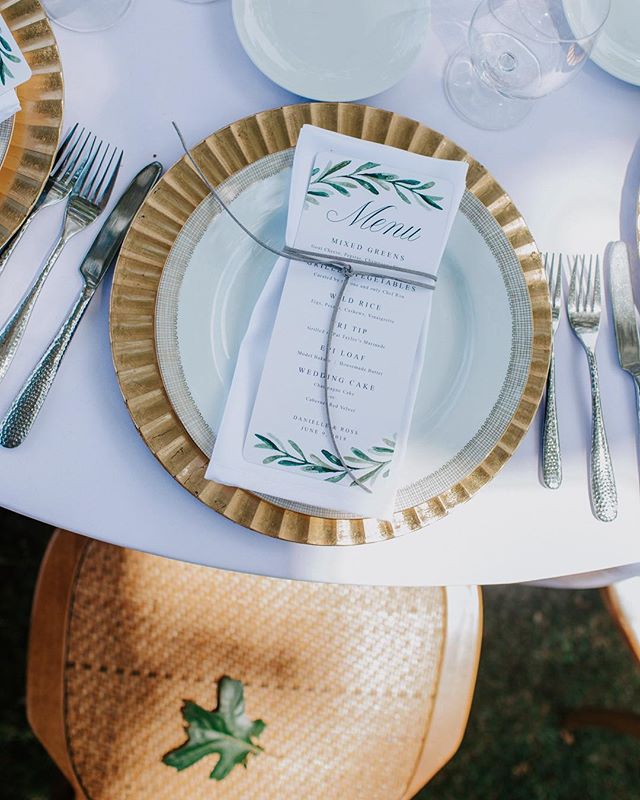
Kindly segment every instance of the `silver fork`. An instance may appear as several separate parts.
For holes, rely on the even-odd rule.
[[[555,366],[555,360],[554,347],[552,338],[550,364],[547,386],[542,438],[542,473],[544,485],[551,489],[557,489],[562,483],[562,469],[556,399]],[[562,255],[550,254],[545,254],[544,260],[551,300],[553,333],[554,338],[557,331],[559,323],[562,299]]]
[[[613,521],[617,515],[617,493],[614,474],[607,439],[601,405],[598,371],[595,353],[600,321],[601,299],[600,259],[591,255],[588,260],[584,255],[575,258],[572,269],[567,306],[569,321],[575,334],[582,344],[586,352],[590,373],[592,405],[592,435],[590,461],[590,479],[591,497],[594,515],[601,521]]]
[[[123,152],[102,142],[96,145],[94,136],[85,165],[73,188],[68,201],[61,233],[48,258],[37,277],[0,332],[0,381],[4,377],[20,344],[37,299],[47,278],[69,240],[92,224],[102,212],[108,203],[122,163]]]
[[[91,133],[75,124],[59,147],[53,167],[44,189],[31,211],[19,229],[4,245],[0,250],[0,275],[34,219],[41,210],[64,200],[69,196],[81,171],[84,161],[82,157],[91,137]]]

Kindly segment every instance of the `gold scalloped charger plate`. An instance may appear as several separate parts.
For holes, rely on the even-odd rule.
[[[519,370],[520,378],[507,375],[505,386],[485,424],[479,425],[473,443],[468,443],[445,468],[406,485],[399,494],[400,501],[393,522],[369,519],[345,519],[204,480],[210,447],[198,408],[189,419],[189,386],[180,400],[185,381],[177,341],[175,321],[182,279],[194,252],[217,220],[207,190],[185,158],[176,164],[155,188],[131,227],[116,269],[111,300],[111,334],[114,362],[121,389],[135,425],[152,452],[178,481],[205,504],[247,528],[284,540],[321,545],[346,545],[380,541],[420,529],[442,517],[485,485],[510,457],[530,425],[543,392],[548,367],[551,337],[548,289],[537,249],[525,222],[505,192],[479,163],[447,138],[413,120],[367,106],[335,103],[310,103],[264,112],[240,121],[216,133],[195,148],[192,153],[211,181],[238,201],[264,178],[278,180],[290,161],[289,153],[303,124],[308,123],[430,156],[467,161],[469,168],[461,225],[477,236],[476,245],[490,250],[498,267],[511,276],[513,324],[511,335],[509,369]],[[212,341],[217,338],[215,314]]]
[[[2,161],[0,172],[0,246],[6,241],[23,222],[45,186],[58,148],[63,118],[63,105],[64,91],[62,67],[55,37],[45,12],[39,0],[0,0],[0,14],[11,31],[32,71],[30,80],[16,89],[22,108],[13,118],[0,125],[0,154]]]

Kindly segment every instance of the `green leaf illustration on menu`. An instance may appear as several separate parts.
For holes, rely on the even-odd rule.
[[[258,755],[264,751],[254,740],[261,735],[267,725],[261,720],[252,721],[245,713],[244,688],[241,682],[225,676],[218,683],[218,708],[210,712],[190,700],[185,702],[182,711],[188,737],[187,742],[164,756],[163,762],[179,771],[186,769],[205,757],[216,753],[220,756],[210,775],[212,779],[220,781],[227,777],[236,765],[247,766],[248,755]]]
[[[381,164],[368,161],[353,169],[351,160],[343,160],[336,164],[328,163],[323,169],[316,167],[312,170],[306,196],[307,203],[318,204],[321,198],[326,198],[337,195],[348,196],[355,190],[363,190],[376,196],[386,191],[391,191],[403,202],[410,204],[414,201],[433,209],[443,211],[440,202],[444,197],[428,193],[435,185],[435,181],[424,182],[413,178],[401,178],[397,175],[377,170]]]
[[[289,439],[286,446],[277,438],[271,434],[267,436],[260,434],[254,434],[257,440],[254,446],[271,452],[263,459],[263,463],[299,469],[303,472],[324,476],[325,482],[338,483],[348,476],[348,471],[357,472],[360,483],[374,483],[378,477],[387,478],[390,472],[390,467],[395,451],[396,443],[394,439],[388,438],[382,439],[383,444],[363,450],[352,446],[349,456],[344,456],[344,461],[338,456],[325,449],[321,449],[321,455],[312,454],[306,455],[301,447],[294,441]]]
[[[21,59],[13,54],[13,49],[11,45],[4,36],[0,35],[0,81],[2,85],[6,85],[6,78],[13,78],[14,76],[6,62],[20,63]]]

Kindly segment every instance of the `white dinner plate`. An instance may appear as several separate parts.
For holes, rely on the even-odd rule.
[[[317,100],[333,100],[350,101],[374,95],[391,87],[403,77],[417,58],[428,30],[430,0],[305,0],[233,0],[233,15],[236,29],[243,47],[257,68],[279,85],[301,96]]]
[[[610,74],[632,84],[640,86],[640,0],[612,0],[610,14],[591,54],[591,59],[599,66]]]
[[[519,404],[527,379],[532,349],[532,320],[529,296],[519,261],[497,222],[477,198],[466,192],[446,249],[435,294],[426,357],[396,504],[398,509],[414,506],[448,489],[479,465],[502,437]],[[198,447],[210,457],[235,366],[237,354],[253,308],[276,257],[251,241],[226,214],[220,214],[216,201],[211,196],[201,203],[182,229],[166,263],[159,286],[156,309],[156,349],[164,386],[176,413]],[[293,149],[267,156],[235,174],[218,188],[238,217],[259,236],[274,244],[283,245]],[[278,504],[307,513],[319,511],[277,499]]]

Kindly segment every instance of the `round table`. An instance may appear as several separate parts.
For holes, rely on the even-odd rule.
[[[178,485],[161,467],[138,436],[122,400],[112,364],[108,332],[109,284],[105,284],[89,309],[36,426],[22,448],[0,452],[0,505],[34,518],[119,545],[220,568],[284,578],[341,583],[395,585],[489,584],[546,579],[640,562],[640,493],[635,402],[632,381],[619,367],[606,303],[599,344],[604,410],[619,490],[619,518],[609,525],[596,521],[590,512],[587,465],[590,418],[588,375],[584,356],[563,317],[557,339],[559,411],[564,460],[564,483],[558,492],[543,488],[538,478],[539,425],[536,421],[518,451],[496,478],[475,497],[429,528],[388,542],[356,547],[325,548],[281,542],[246,530],[212,512]],[[432,29],[420,58],[400,85],[366,102],[412,117],[447,134],[483,162],[514,198],[542,250],[601,253],[608,240],[623,238],[633,244],[635,195],[640,179],[640,90],[614,79],[590,62],[567,88],[539,101],[521,127],[499,133],[476,130],[459,119],[446,103],[441,83],[445,59],[460,42],[473,0],[434,0]],[[239,117],[300,99],[274,85],[254,67],[235,36],[229,0],[195,6],[173,0],[135,0],[131,10],[118,26],[104,33],[79,34],[56,28],[65,69],[67,124],[78,121],[125,148],[126,158],[118,188],[122,189],[143,164],[158,157],[168,168],[181,154],[170,121],[176,119],[192,144]],[[81,283],[76,267],[97,232],[93,229],[72,241],[48,282],[16,361],[0,387],[0,406],[3,413],[61,322]],[[1,278],[0,315],[4,320],[30,281],[60,220],[60,208],[41,217]]]

